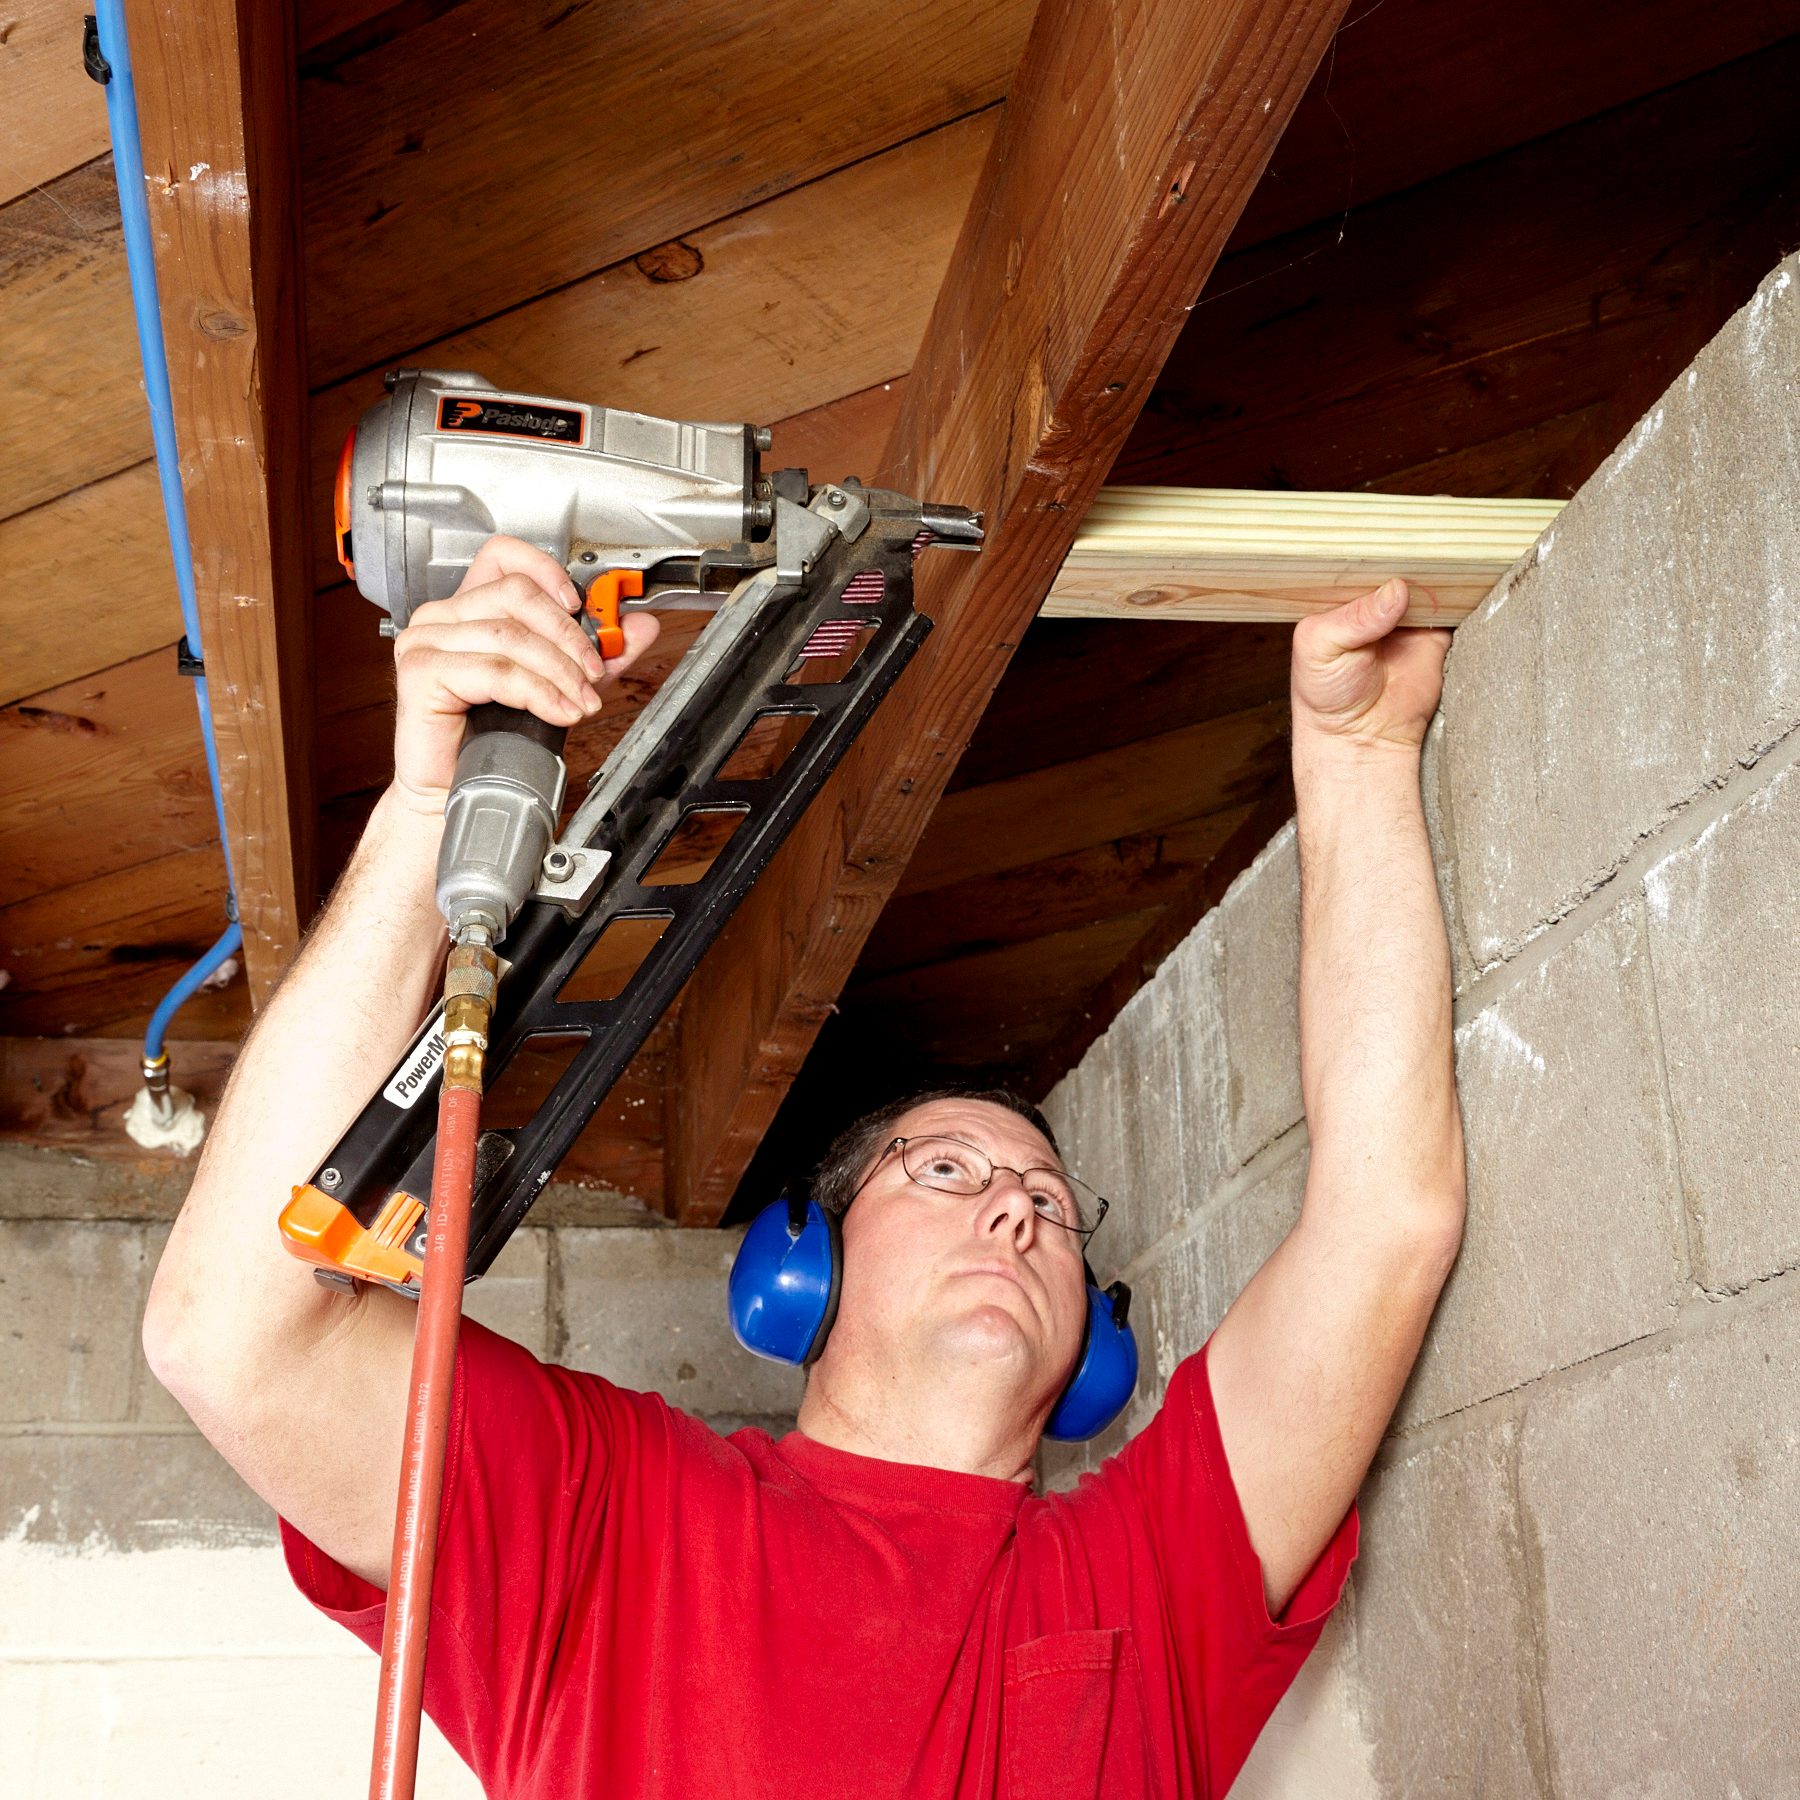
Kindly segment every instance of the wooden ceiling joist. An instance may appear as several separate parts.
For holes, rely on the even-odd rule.
[[[311,906],[315,804],[311,788],[305,388],[297,231],[293,25],[291,9],[241,0],[199,0],[177,7],[150,0],[129,0],[126,8],[140,116],[144,168],[212,712],[218,743],[228,837],[252,993],[265,994],[293,952]]]
[[[854,961],[1022,633],[1042,601],[1103,478],[1335,28],[1342,0],[1163,0],[1150,6],[1044,0],[906,391],[883,479],[928,498],[982,507],[990,533],[979,558],[923,558],[919,599],[938,624],[925,648],[689,984],[671,1074],[664,1205],[687,1224],[716,1221]]]
[[[153,1160],[123,1129],[124,1112],[142,1088],[141,1043],[123,1037],[32,1037],[0,1036],[0,1143],[69,1150],[110,1160]],[[168,1045],[183,1086],[211,1114],[229,1075],[237,1047],[229,1042],[183,1041]]]
[[[1554,519],[1564,503],[1552,500],[1112,486],[1097,495],[1042,608],[1042,616],[1069,618],[1150,618],[1241,623],[1292,623],[1398,575],[1406,577],[1413,592],[1403,624],[1455,626],[1472,611],[1494,584]]]

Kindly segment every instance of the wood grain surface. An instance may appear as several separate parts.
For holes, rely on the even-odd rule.
[[[303,332],[299,303],[293,85],[296,52],[288,10],[222,0],[176,6],[168,0],[132,0],[128,7],[150,212],[173,401],[235,884],[253,993],[266,994],[293,953],[311,908],[315,805],[310,784],[311,660],[307,603],[312,590],[303,525],[306,488]]]
[[[1341,10],[1335,2],[1119,7],[1046,2],[1039,12],[907,390],[883,474],[892,485],[983,509],[991,533],[980,557],[927,559],[921,566],[921,601],[939,623],[919,657],[697,972],[684,1008],[674,1073],[684,1111],[669,1133],[667,1203],[686,1222],[717,1218],[901,871],[987,699],[1067,552],[1074,532],[1328,42]]]

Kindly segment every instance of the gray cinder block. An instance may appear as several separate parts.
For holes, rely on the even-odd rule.
[[[1225,1004],[1219,915],[1215,908],[1173,952],[1158,975],[1168,983],[1167,1029],[1173,1037],[1174,1079],[1180,1111],[1182,1169],[1180,1218],[1188,1217],[1237,1165],[1231,1136],[1229,1063],[1226,1049]]]
[[[1354,1582],[1330,1617],[1318,1642],[1266,1724],[1229,1793],[1229,1800],[1385,1800],[1371,1769],[1372,1752],[1353,1685],[1354,1663],[1352,1632]]]
[[[1558,918],[1676,810],[1790,731],[1800,716],[1800,517],[1786,473],[1800,466],[1800,410],[1794,403],[1794,371],[1800,367],[1800,259],[1782,264],[1658,402],[1458,634],[1445,680],[1445,764],[1457,841],[1457,882],[1471,952],[1483,968],[1509,957],[1547,921]]]
[[[1535,1596],[1544,1642],[1545,1706],[1557,1795],[1791,1795],[1800,1792],[1800,1731],[1793,1700],[1800,1687],[1800,1646],[1791,1625],[1800,1601],[1800,1559],[1794,1554],[1792,1521],[1800,1515],[1800,1301],[1784,1292],[1764,1303],[1732,1302],[1707,1328],[1530,1397],[1523,1436],[1520,1498],[1539,1589]]]
[[[1121,1134],[1118,1098],[1120,1050],[1115,1025],[1091,1046],[1077,1067],[1044,1103],[1068,1168],[1113,1203],[1106,1224],[1092,1244],[1098,1270],[1115,1271],[1125,1259],[1119,1245],[1129,1232],[1130,1216],[1137,1206],[1129,1143]]]
[[[1457,1076],[1465,1126],[1468,1208],[1463,1244],[1397,1416],[1403,1425],[1427,1421],[1668,1325],[1686,1287],[1686,1272],[1673,1153],[1654,1052],[1653,1012],[1641,935],[1642,902],[1634,895],[1457,1029]]]
[[[131,1412],[133,1369],[139,1358],[138,1339],[145,1252],[141,1226],[119,1223],[0,1220],[0,1420],[10,1423],[91,1423],[124,1421]]]
[[[0,1539],[78,1547],[86,1551],[131,1551],[191,1546],[213,1548],[274,1542],[274,1514],[196,1432],[175,1430],[168,1433],[23,1435],[0,1437]]]
[[[1229,1148],[1233,1164],[1242,1164],[1302,1117],[1299,1048],[1300,877],[1295,823],[1291,820],[1236,880],[1217,909],[1228,1060]]]
[[[1216,1014],[1216,998],[1202,986],[1195,996],[1184,965],[1169,960],[1124,1010],[1115,1028],[1119,1049],[1118,1107],[1127,1176],[1106,1226],[1107,1254],[1121,1267],[1139,1257],[1181,1222],[1206,1193],[1218,1148],[1204,1116],[1205,1072],[1196,1065],[1194,1040],[1217,1035],[1202,1015],[1209,1001]],[[1198,1074],[1201,1094],[1192,1092]]]
[[[548,1355],[548,1232],[529,1227],[513,1233],[488,1273],[465,1290],[464,1308],[466,1315],[527,1348],[541,1359]]]
[[[1800,1263],[1800,1144],[1795,1140],[1796,1097],[1800,1092],[1800,881],[1800,772],[1791,767],[1713,824],[1694,843],[1655,864],[1645,877],[1649,943],[1686,1200],[1691,1214],[1696,1279],[1710,1291],[1739,1287]]]
[[[1422,748],[1420,775],[1422,807],[1450,953],[1452,993],[1459,996],[1478,974],[1469,952],[1458,906],[1456,875],[1455,830],[1444,767],[1445,716],[1441,707],[1427,732]]]
[[[1201,1347],[1233,1300],[1298,1220],[1306,1180],[1307,1155],[1291,1155],[1243,1192],[1207,1206],[1187,1233],[1161,1249],[1141,1272],[1134,1294],[1133,1322],[1140,1349],[1140,1406],[1131,1423],[1140,1423],[1159,1402],[1176,1365]]]
[[[675,1405],[698,1415],[793,1419],[805,1384],[799,1371],[749,1355],[732,1338],[726,1310],[727,1278],[742,1232],[569,1228],[558,1232],[561,1273],[560,1300],[568,1366],[599,1374],[627,1389],[658,1392]]]
[[[1405,1800],[1542,1800],[1550,1794],[1544,1726],[1538,1699],[1526,1559],[1513,1503],[1515,1427],[1492,1416],[1447,1441],[1403,1457],[1377,1473],[1362,1496],[1364,1535],[1354,1578],[1355,1650],[1351,1683],[1369,1739],[1379,1794]]]

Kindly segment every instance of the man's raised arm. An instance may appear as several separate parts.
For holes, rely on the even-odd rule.
[[[566,726],[599,709],[593,682],[624,669],[656,635],[654,620],[631,619],[628,655],[605,668],[568,612],[579,598],[555,559],[515,539],[493,538],[476,557],[456,597],[419,607],[397,641],[396,781],[382,797],[339,888],[242,1049],[154,1283],[143,1332],[150,1365],[216,1447],[262,1497],[352,1571],[384,1586],[400,1467],[414,1311],[401,1297],[374,1289],[354,1299],[323,1290],[279,1242],[277,1217],[290,1189],[317,1166],[404,1049],[438,987],[446,933],[433,896],[443,808],[469,706],[496,699]]]
[[[1395,582],[1296,627],[1292,661],[1293,751],[1301,887],[1300,1054],[1310,1159],[1301,1219],[1219,1323],[1207,1360],[1222,1438],[1274,1614],[1285,1606],[1352,1503],[1402,1390],[1460,1241],[1464,1209],[1463,1134],[1454,1080],[1448,947],[1423,816],[1419,778],[1422,739],[1439,700],[1449,631],[1393,628],[1406,607],[1405,583]]]

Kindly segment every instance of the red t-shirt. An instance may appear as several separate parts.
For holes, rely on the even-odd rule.
[[[724,1437],[660,1399],[538,1361],[519,1346],[466,1322],[458,1365],[425,1690],[428,1711],[495,1797],[652,1796],[691,1800],[736,1796],[1055,1800],[1062,1796],[1221,1796],[1323,1627],[1357,1550],[1357,1513],[1348,1515],[1278,1623],[1271,1621],[1213,1413],[1203,1351],[1180,1365],[1154,1420],[1071,1493],[1034,1496],[1019,1482],[859,1457],[791,1432],[777,1441],[752,1428]],[[384,1597],[282,1523],[289,1568],[307,1598],[377,1648]]]

